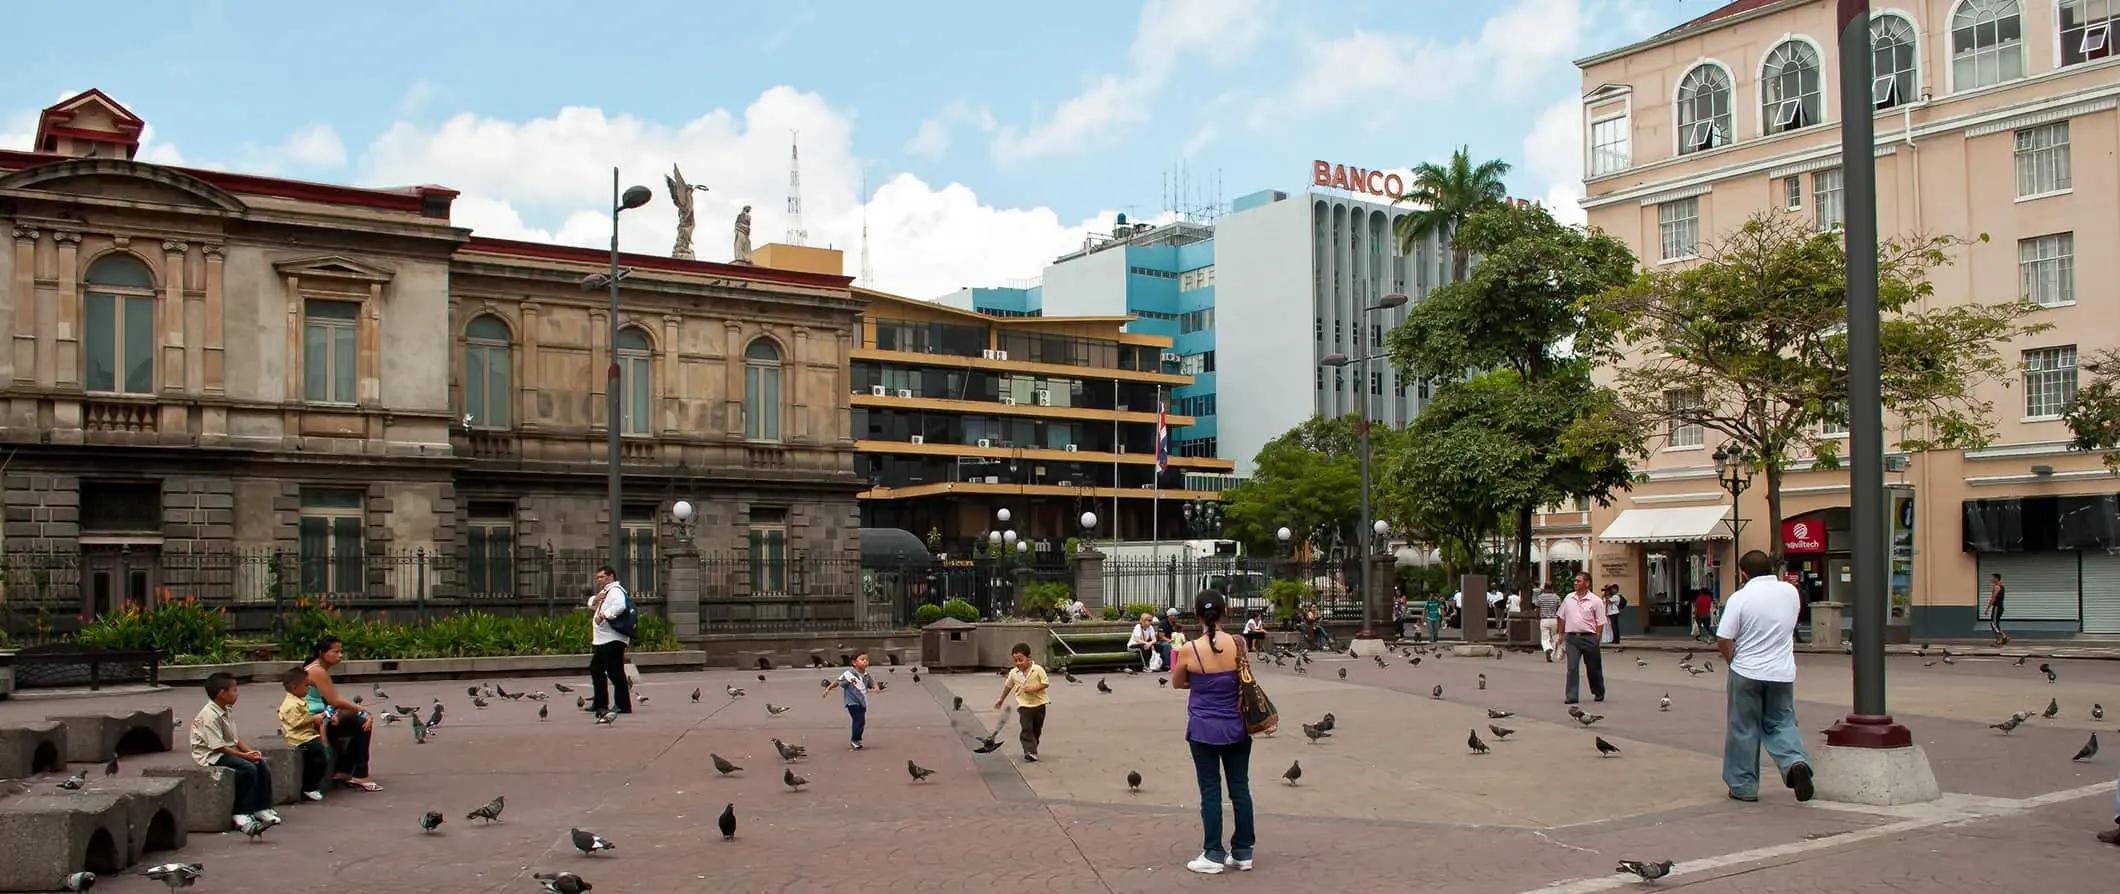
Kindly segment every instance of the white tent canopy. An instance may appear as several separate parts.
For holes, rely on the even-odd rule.
[[[1626,509],[1596,537],[1599,541],[1619,543],[1669,543],[1731,539],[1727,521],[1731,511],[1728,505]]]

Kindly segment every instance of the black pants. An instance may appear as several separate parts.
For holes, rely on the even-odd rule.
[[[1612,632],[1613,638],[1612,642],[1616,645],[1621,644],[1621,635],[1618,626],[1619,615],[1608,615],[1608,624]]]
[[[354,779],[366,779],[369,774],[369,759],[371,732],[365,729],[357,713],[339,712],[337,721],[326,727],[326,738],[331,749],[337,771]]]
[[[1602,700],[1607,692],[1602,671],[1599,635],[1587,633],[1567,633],[1564,638],[1567,670],[1566,675],[1565,702],[1573,703],[1579,701],[1579,664],[1586,667],[1590,689],[1594,697]]]
[[[321,790],[321,785],[330,765],[330,752],[322,738],[308,740],[295,748],[301,761],[301,781],[300,792],[316,792]]]
[[[630,714],[632,708],[629,685],[624,672],[625,641],[614,641],[593,646],[589,670],[592,683],[592,712],[599,714],[605,713],[615,703],[617,713]]]
[[[274,802],[271,786],[271,775],[266,765],[262,760],[255,762],[220,753],[214,757],[215,764],[230,771],[234,778],[234,790],[233,807],[236,815],[246,816],[271,808]]]
[[[1047,704],[1033,707],[1018,707],[1019,721],[1019,739],[1026,755],[1036,756],[1047,711]]]

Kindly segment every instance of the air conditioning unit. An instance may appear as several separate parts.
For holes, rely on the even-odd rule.
[[[873,397],[885,397],[889,391],[884,385],[876,385],[871,387],[870,392]]]
[[[1004,396],[1000,398],[1001,404],[1007,406],[1017,406],[1017,400],[1011,396]]]
[[[997,351],[990,349],[984,349],[982,352],[982,358],[986,360],[996,360]]]
[[[1167,364],[1173,364],[1181,362],[1182,357],[1179,353],[1170,351],[1165,351],[1161,353],[1161,362]]]
[[[910,438],[910,443],[914,445],[924,445],[925,440],[923,435],[912,435]]]
[[[991,448],[993,445],[992,439],[977,439],[976,446],[980,448]]]
[[[1001,361],[1007,361],[1009,358],[1008,352],[1004,350],[996,350],[992,352],[994,360]]]
[[[911,399],[914,395],[910,389],[898,389],[896,392],[896,396],[900,398]]]
[[[1065,452],[1073,453],[1078,451],[1078,445],[1073,443],[1065,444]]]
[[[1047,390],[1038,390],[1036,393],[1036,402],[1038,406],[1045,407],[1051,406],[1051,391]]]

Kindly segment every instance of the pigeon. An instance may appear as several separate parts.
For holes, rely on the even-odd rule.
[[[1705,672],[1710,673],[1714,673],[1714,668],[1712,659],[1707,659],[1702,662],[1702,666]]]
[[[119,758],[115,755],[105,764],[103,772],[106,777],[116,776],[119,772]]]
[[[483,709],[488,707],[488,702],[482,697],[473,697],[472,702],[475,709]]]
[[[2059,712],[2058,700],[2050,698],[2049,705],[2042,711],[2041,715],[2043,719],[2051,719],[2057,716]]]
[[[482,690],[476,685],[467,687],[467,696],[474,698],[480,697]]]
[[[1063,670],[1063,678],[1068,684],[1075,685],[1079,685],[1081,681],[1069,671]]]
[[[1673,861],[1641,861],[1623,860],[1618,862],[1615,872],[1634,874],[1646,881],[1651,881],[1668,876],[1675,865]]]
[[[717,772],[723,776],[744,769],[715,753],[709,753],[710,761]]]
[[[1957,658],[1946,651],[1941,660],[1946,665],[1955,665]]]
[[[1336,716],[1332,713],[1328,711],[1316,725],[1321,731],[1332,732],[1336,727]]]
[[[780,716],[792,710],[792,706],[784,706],[767,703],[765,707],[768,714],[775,717]]]
[[[563,683],[554,682],[553,687],[557,692],[564,693],[570,693],[574,692],[573,688]]]
[[[424,744],[428,734],[428,727],[420,719],[416,713],[410,716],[410,721],[416,744]]]
[[[98,879],[94,872],[82,871],[67,875],[62,881],[63,889],[70,892],[83,892],[91,890]]]
[[[953,698],[953,704],[952,709],[958,711],[963,711],[963,698],[959,696]],[[1103,685],[1100,679],[1100,688]]]
[[[1301,725],[1302,732],[1313,745],[1320,738],[1330,737],[1332,733],[1321,730],[1315,725],[1306,723]]]
[[[548,894],[582,894],[593,889],[593,885],[574,873],[561,871],[555,873],[533,872],[532,878],[543,884]]]
[[[729,803],[718,817],[717,824],[724,840],[732,840],[735,836],[737,823],[733,803]]]
[[[1130,770],[1126,777],[1126,782],[1130,792],[1138,792],[1142,781],[1142,776],[1138,770]]]
[[[617,716],[616,711],[604,713],[598,716],[594,722],[597,725],[610,725],[614,723]]]
[[[1664,693],[1659,700],[1659,711],[1669,711],[1671,706],[1671,699],[1668,693]]]
[[[149,868],[143,873],[147,879],[161,882],[171,890],[192,887],[203,872],[203,864],[171,862]]]
[[[1284,772],[1283,777],[1292,787],[1297,784],[1302,775],[1302,771],[1299,761],[1292,761],[1291,766]]]
[[[1999,730],[2003,732],[2007,735],[2019,726],[2024,721],[2020,716],[2012,716],[2004,721],[1996,724],[1991,724],[1990,728]]]
[[[1605,715],[1585,712],[1574,716],[1578,723],[1585,727],[1590,726],[1605,718]]]
[[[85,785],[86,779],[86,774],[85,773],[76,773],[65,780],[57,784],[57,787],[63,790],[79,790]]]
[[[1343,680],[1347,678],[1347,669],[1344,667],[1340,667],[1337,672],[1338,678]]]
[[[2104,717],[2104,711],[2102,704],[2094,703],[2091,714],[2094,720],[2102,720]]]
[[[694,703],[699,702],[701,697],[701,689],[697,687],[690,693],[690,700]]]
[[[411,716],[417,715],[418,711],[417,707],[398,705],[392,704],[392,710],[396,715]]]
[[[2027,656],[2019,656],[2012,666],[2015,667],[2023,667],[2027,662]]]
[[[1935,666],[1937,662],[1933,660],[1922,663],[1924,667],[1931,667]]]
[[[729,685],[725,687],[726,694],[731,698],[740,698],[746,695],[746,690]]]
[[[1419,667],[1423,659],[1420,657],[1415,657],[1408,660],[1408,665],[1415,667]]]
[[[2055,684],[2057,680],[2057,675],[2049,663],[2042,663],[2038,668],[2040,672],[2045,675],[2050,685]]]
[[[1481,755],[1488,754],[1492,749],[1478,737],[1475,730],[1469,730],[1467,744],[1473,753]]]
[[[2094,731],[2085,745],[2072,757],[2072,761],[2083,761],[2096,756],[2099,751],[2099,745],[2096,733]]]
[[[806,747],[798,745],[789,745],[776,738],[770,740],[785,763],[807,757]]]
[[[505,796],[497,796],[486,804],[469,812],[466,820],[483,819],[490,823],[499,821],[499,817],[505,806]]]
[[[1097,684],[1097,689],[1100,693],[1109,694],[1113,692],[1113,691],[1104,680],[1100,678]]]
[[[253,818],[238,830],[253,843],[260,841],[263,833],[274,824],[260,819]]]
[[[401,715],[394,713],[386,713],[382,715],[384,725],[393,725],[404,720]]]
[[[1513,728],[1501,726],[1496,724],[1489,724],[1488,727],[1491,733],[1499,740],[1505,740],[1516,731]]]
[[[1615,756],[1620,754],[1620,749],[1616,746],[1605,740],[1600,737],[1594,737],[1595,747],[1602,756]]]
[[[1483,672],[1477,675],[1477,689],[1484,691],[1487,687],[1487,680]]]
[[[1373,655],[1372,657],[1376,665],[1380,668],[1388,668],[1388,664],[1384,659],[1382,655]]]
[[[585,856],[593,856],[595,852],[615,849],[615,845],[598,835],[579,828],[570,828],[570,835],[573,846]]]
[[[419,824],[424,833],[432,833],[445,822],[444,815],[437,811],[427,811],[420,816]]]
[[[758,674],[756,678],[758,682],[762,683],[766,682],[766,676],[763,674]]]
[[[784,773],[783,781],[790,789],[799,791],[802,786],[808,783],[808,780],[793,773],[792,769],[786,769]]]
[[[935,772],[931,769],[918,766],[913,760],[908,759],[906,766],[909,774],[913,781],[918,782],[924,781]]]
[[[1434,699],[1442,699],[1444,690],[1442,684],[1436,684],[1433,688],[1431,694]]]
[[[540,722],[545,722],[548,718],[548,711],[547,706],[541,704],[538,708],[537,715]]]
[[[441,725],[443,717],[444,711],[443,705],[437,700],[433,705],[427,723],[427,727],[436,727]]]
[[[1645,669],[1650,664],[1641,658],[1637,657],[1635,660],[1637,667]]]
[[[1160,689],[1168,684],[1168,677],[1158,677],[1157,681]]]
[[[355,693],[351,699],[354,704],[358,705],[364,703],[364,697]]]
[[[917,684],[921,683],[922,677],[918,670],[915,670],[912,675],[912,681]]]
[[[1513,712],[1497,708],[1490,707],[1487,711],[1487,715],[1489,719],[1505,719],[1513,716]]]

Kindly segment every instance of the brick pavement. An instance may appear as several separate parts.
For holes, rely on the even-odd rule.
[[[2110,820],[2111,790],[1992,819],[1904,810],[1898,815],[1798,804],[1771,785],[1758,805],[1730,803],[1718,789],[1722,674],[1692,678],[1675,671],[1675,656],[1632,650],[1611,657],[1612,692],[1597,730],[1625,754],[1599,760],[1559,704],[1559,668],[1536,657],[1426,660],[1420,668],[1321,659],[1311,675],[1264,671],[1290,731],[1257,743],[1253,767],[1262,841],[1258,871],[1229,878],[1196,878],[1181,867],[1198,849],[1197,804],[1181,742],[1182,696],[1156,686],[1153,677],[1112,678],[1115,694],[1059,685],[1040,764],[1018,765],[1012,722],[1002,754],[972,756],[965,730],[990,726],[997,675],[932,676],[916,688],[907,669],[878,671],[893,687],[874,701],[868,750],[848,752],[839,700],[817,696],[822,671],[778,670],[761,686],[749,671],[650,676],[641,712],[611,727],[592,727],[563,696],[546,724],[526,701],[472,711],[461,682],[384,684],[399,704],[443,698],[450,714],[439,739],[415,748],[404,725],[382,728],[375,769],[386,792],[333,794],[325,804],[286,808],[289,822],[255,846],[234,835],[195,836],[183,857],[208,864],[202,891],[532,891],[530,868],[571,868],[607,891],[921,891],[1378,890],[1407,881],[1435,891],[1502,892],[1607,884],[1614,859],[1663,857],[1712,868],[1661,885],[1708,891],[1994,890],[2037,878],[2042,894],[2110,890],[2106,848],[2089,839]],[[1922,668],[1919,659],[1891,659],[1893,704],[1928,750],[1947,791],[2014,800],[2111,781],[2120,735],[2087,717],[2088,701],[2120,691],[2120,664],[2057,661],[2060,685],[1999,662]],[[1845,660],[1805,656],[1799,717],[1814,732],[1845,711]],[[79,699],[0,702],[0,723],[102,703],[120,707],[169,704],[187,721],[200,702],[192,690]],[[1488,704],[1516,710],[1518,735],[1483,758],[1465,753],[1464,729],[1485,727]],[[2054,696],[2065,714],[2003,737],[1984,727],[1993,713]],[[809,744],[815,756],[796,767],[812,785],[786,792],[767,736]],[[247,736],[266,733],[278,692],[250,685],[236,715]],[[581,858],[563,840],[575,824],[617,841],[615,853]],[[1329,710],[1341,732],[1318,746],[1304,743],[1294,725]],[[503,823],[483,828],[460,818],[495,793],[509,796]],[[2066,761],[2091,728],[2109,732],[2107,755],[2083,765]],[[720,842],[712,819],[730,801],[743,822],[736,842]],[[1717,856],[1765,847],[1810,848],[1723,867]],[[426,808],[450,814],[441,835],[421,835],[414,820]],[[748,768],[726,779],[706,768],[710,750]],[[908,757],[939,771],[933,782],[914,785],[903,773]],[[1304,760],[1304,784],[1291,789],[1277,778],[1289,759]],[[131,873],[98,891],[158,890]],[[1132,767],[1149,777],[1140,795],[1127,794],[1120,778]],[[751,690],[734,704],[719,692],[730,680]],[[1891,824],[1926,815],[1942,818],[1901,833]],[[549,688],[549,680],[499,680],[509,688]],[[797,707],[785,717],[767,718],[766,700]],[[968,711],[951,717],[951,695],[964,694]],[[126,771],[180,757],[126,760]],[[1673,695],[1673,712],[1655,710],[1662,691]]]

